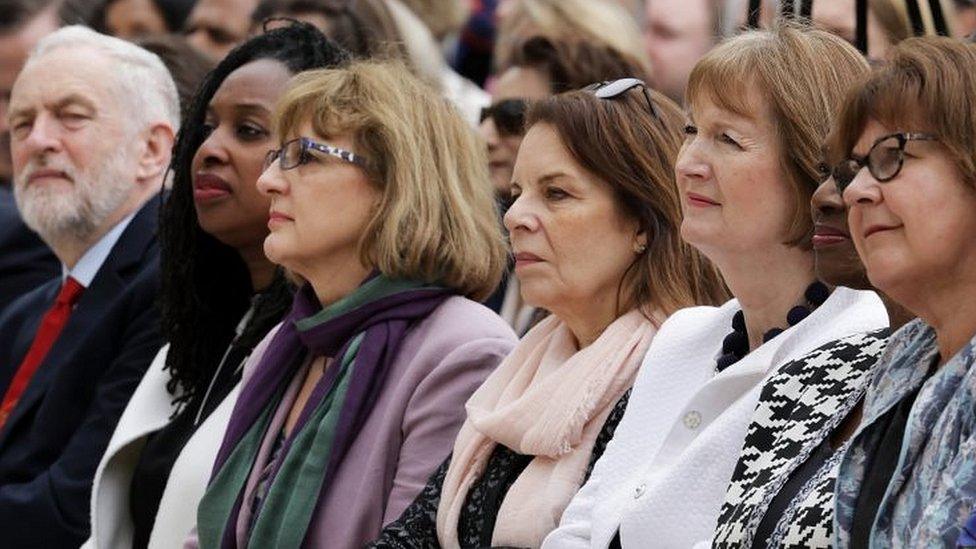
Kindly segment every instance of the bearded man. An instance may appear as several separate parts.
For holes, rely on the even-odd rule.
[[[156,224],[158,202],[179,119],[176,85],[158,57],[136,46],[81,27],[65,27],[42,39],[27,61],[12,90],[9,111],[15,201],[25,223],[49,246],[61,263],[62,275],[11,303],[0,317],[0,527],[3,547],[78,547],[89,535],[89,507],[92,478],[123,409],[161,343],[155,299],[159,290]]]

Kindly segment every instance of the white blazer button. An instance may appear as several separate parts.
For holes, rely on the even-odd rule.
[[[641,483],[643,484],[641,484],[635,488],[634,495],[634,499],[639,499],[646,491],[646,484]]]
[[[684,425],[689,429],[695,430],[701,425],[702,417],[700,413],[696,411],[691,411],[684,415],[683,421]]]

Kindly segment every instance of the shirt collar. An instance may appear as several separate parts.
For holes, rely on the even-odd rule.
[[[106,233],[102,238],[86,251],[71,270],[62,264],[62,281],[70,276],[86,288],[88,288],[122,234],[135,215],[135,212],[122,220]]]

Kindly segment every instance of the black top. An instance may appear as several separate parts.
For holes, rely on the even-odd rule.
[[[868,548],[871,531],[879,508],[899,460],[904,433],[912,407],[923,384],[904,398],[894,407],[877,420],[881,434],[876,446],[866,462],[865,473],[855,505],[850,535],[851,549]],[[930,366],[929,375],[933,372]]]
[[[498,443],[490,456],[482,476],[472,484],[459,517],[458,528],[458,539],[460,547],[467,549],[479,549],[491,547],[491,541],[498,512],[508,491],[534,457],[520,454]],[[377,541],[368,546],[375,549],[416,549],[439,548],[436,529],[436,519],[442,487],[450,462],[450,456],[434,473],[423,490],[397,521],[386,526]],[[625,411],[629,396],[629,390],[618,401],[606,421],[596,440],[583,481],[588,478],[596,461],[603,453]]]
[[[779,522],[791,504],[793,500],[804,486],[822,467],[827,460],[835,453],[830,444],[830,437],[828,436],[813,450],[803,464],[796,468],[777,494],[772,500],[756,530],[752,545],[752,549],[765,549],[768,540],[775,530]]]
[[[197,417],[204,395],[197,395],[185,405],[178,415],[164,427],[148,436],[134,471],[130,487],[130,511],[134,530],[133,548],[147,547],[161,499],[174,463],[197,428],[218,406],[237,384],[241,378],[240,366],[250,353],[250,349],[232,346],[217,373],[199,421]]]

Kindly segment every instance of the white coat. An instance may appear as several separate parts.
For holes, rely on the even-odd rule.
[[[170,374],[163,370],[170,345],[165,345],[156,356],[126,407],[97,470],[93,485],[91,509],[91,536],[82,549],[113,549],[132,546],[133,532],[129,499],[131,479],[147,435],[167,425],[173,410],[173,396],[165,389]],[[202,497],[211,475],[213,464],[240,389],[239,383],[198,428],[180,453],[170,473],[159,507],[148,545],[150,549],[181,547],[188,532],[196,525],[197,505]]]
[[[602,458],[597,463],[590,478],[565,511],[559,527],[545,539],[543,549],[606,548],[619,530],[623,548],[686,549],[710,540],[764,380],[776,368],[826,343],[850,334],[887,327],[887,313],[878,295],[839,287],[809,317],[758,348],[722,372],[714,372],[724,337],[731,331],[731,318],[740,307],[734,299],[720,307],[696,307],[678,311],[661,326],[642,364],[626,412]]]

